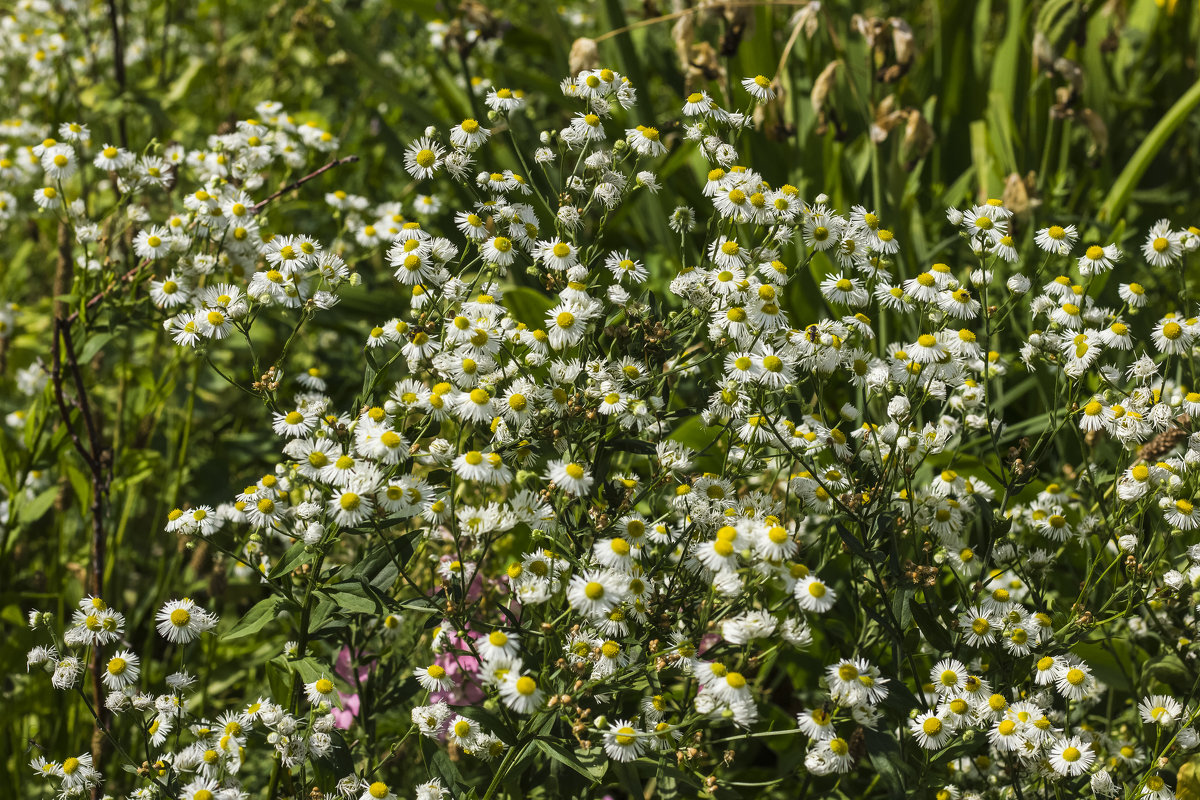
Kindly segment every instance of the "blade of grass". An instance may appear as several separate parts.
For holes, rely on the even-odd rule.
[[[1149,133],[1117,178],[1102,205],[1098,215],[1099,221],[1110,221],[1121,213],[1138,183],[1154,159],[1167,143],[1173,133],[1187,118],[1200,102],[1200,81],[1198,81],[1174,104]]]

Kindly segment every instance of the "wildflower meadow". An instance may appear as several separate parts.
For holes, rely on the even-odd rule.
[[[13,0],[0,14],[0,637],[0,791],[5,797],[164,800],[752,799],[1200,800],[1200,379],[1200,8],[1177,0],[840,1],[570,0]]]

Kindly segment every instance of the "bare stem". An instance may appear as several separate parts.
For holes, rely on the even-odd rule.
[[[349,155],[332,161],[279,190],[253,206],[250,211],[256,215],[269,203],[287,193],[299,187],[329,170],[343,164],[359,161],[359,155]]]

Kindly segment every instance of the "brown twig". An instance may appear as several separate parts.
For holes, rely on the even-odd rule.
[[[85,463],[90,474],[92,495],[90,509],[92,534],[89,589],[96,597],[102,597],[104,569],[106,560],[106,540],[103,523],[104,499],[109,487],[108,459],[104,457],[102,445],[71,336],[71,323],[66,313],[66,305],[60,298],[69,291],[73,278],[73,265],[70,229],[66,224],[60,224],[57,244],[58,258],[54,280],[54,306],[51,377],[56,403],[73,446]],[[93,647],[91,665],[93,704],[96,717],[92,741],[93,762],[101,770],[104,756],[105,732],[108,725],[109,712],[104,702],[102,685],[104,668],[100,647]],[[78,401],[68,406],[64,385],[62,363],[65,355]],[[72,406],[78,411],[85,428],[88,441],[86,446],[77,434],[71,419]]]
[[[89,310],[99,303],[104,297],[121,283],[131,281],[141,269],[149,264],[150,260],[148,259],[143,261],[123,275],[119,278],[115,279],[107,286],[87,301],[84,308]],[[69,325],[73,323],[80,317],[80,312],[76,310],[66,317],[66,321]]]
[[[330,162],[283,188],[251,207],[251,213],[256,214],[269,203],[287,193],[299,187],[329,170],[343,164],[359,161],[359,155],[349,155]]]
[[[54,278],[53,291],[55,297],[51,349],[51,379],[56,403],[73,445],[90,469],[92,465],[91,455],[76,433],[63,389],[61,357],[62,335],[62,328],[70,324],[64,316],[65,304],[60,298],[69,292],[72,279],[72,263],[70,249],[69,229],[64,225],[60,225],[58,239],[58,260]]]

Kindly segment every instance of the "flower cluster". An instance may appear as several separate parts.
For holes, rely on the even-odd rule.
[[[1109,674],[1125,669],[1128,652],[1101,676],[1098,641],[1150,638],[1160,663],[1195,670],[1193,586],[1200,580],[1196,500],[1200,443],[1193,345],[1200,331],[1182,284],[1179,308],[1147,322],[1145,286],[1105,281],[1136,258],[1101,238],[1081,250],[1074,225],[1033,229],[996,199],[946,213],[956,234],[941,261],[918,265],[878,213],[858,204],[845,211],[741,162],[738,144],[775,85],[761,75],[743,82],[748,108],[730,111],[704,90],[688,95],[671,124],[641,117],[632,81],[612,69],[583,69],[560,84],[573,112],[517,154],[520,172],[492,146],[526,102],[522,92],[491,88],[485,118],[422,131],[402,159],[418,193],[410,208],[334,190],[324,201],[340,232],[332,238],[273,232],[265,225],[265,176],[276,163],[297,169],[338,142],[268,103],[202,148],[136,156],[118,147],[89,148],[83,124],[29,147],[17,186],[71,229],[87,266],[100,229],[84,203],[66,201],[64,186],[84,168],[108,173],[120,194],[160,190],[190,179],[175,214],[138,220],[131,249],[153,272],[148,297],[180,351],[216,362],[252,360],[223,380],[263,400],[278,462],[222,497],[199,497],[167,514],[165,531],[219,550],[236,579],[266,595],[227,635],[252,635],[284,615],[297,634],[273,664],[290,684],[211,719],[188,711],[189,674],[165,675],[166,694],[142,694],[149,668],[128,645],[125,617],[89,596],[58,639],[29,654],[60,690],[77,689],[88,658],[106,656],[105,706],[135,719],[158,758],[137,797],[175,789],[191,800],[243,797],[242,764],[256,757],[293,772],[329,762],[350,726],[367,751],[324,788],[350,798],[392,800],[378,718],[421,736],[493,786],[534,753],[588,775],[581,757],[667,766],[706,787],[760,735],[796,735],[807,742],[799,769],[821,789],[894,758],[947,798],[997,796],[998,784],[1034,792],[1114,794],[1118,780],[1156,800],[1170,796],[1157,772],[1176,752],[1196,747],[1198,705],[1165,668],[1121,689],[1133,703],[1122,709]],[[689,146],[704,164],[695,207],[681,204],[668,219],[679,252],[642,252],[613,220],[662,187],[659,158]],[[308,326],[362,283],[391,294],[379,319],[353,320],[360,364],[325,363]],[[1172,279],[1200,244],[1200,232],[1161,222],[1148,233],[1140,260]],[[186,598],[160,607],[157,632],[178,649],[216,628],[217,618]],[[33,764],[70,796],[101,780],[85,757]],[[281,319],[289,330],[273,363],[261,362],[252,335]],[[414,793],[438,799],[463,777],[443,760]],[[325,667],[339,651],[356,662],[347,671]]]

